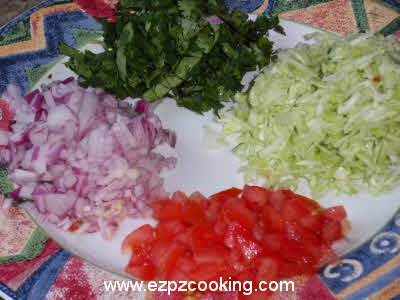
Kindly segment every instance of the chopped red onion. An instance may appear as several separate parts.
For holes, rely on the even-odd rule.
[[[48,85],[42,85],[41,90],[34,90],[22,98],[17,87],[9,86],[1,98],[9,102],[10,110],[15,113],[15,121],[10,127],[10,133],[0,135],[0,143],[8,147],[0,152],[0,160],[9,164],[9,176],[17,188],[10,195],[14,198],[21,197],[32,199],[38,210],[50,220],[64,229],[78,221],[85,223],[86,232],[101,231],[103,238],[111,238],[120,221],[126,217],[143,216],[147,214],[150,202],[154,198],[165,196],[161,171],[174,168],[177,159],[170,157],[166,157],[154,151],[157,146],[164,144],[174,147],[176,142],[175,133],[163,128],[160,119],[155,115],[153,106],[142,100],[137,102],[132,118],[120,113],[116,98],[97,89],[83,89],[72,77],[62,81],[55,81]]]

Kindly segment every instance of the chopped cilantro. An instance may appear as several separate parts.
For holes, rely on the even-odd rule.
[[[267,39],[268,30],[273,29],[283,34],[283,28],[278,25],[278,18],[261,15],[254,21],[248,20],[248,15],[238,11],[229,11],[222,0],[121,0],[118,5],[116,23],[109,23],[102,20],[105,53],[95,54],[89,51],[81,52],[64,44],[60,48],[62,53],[70,57],[66,65],[78,74],[82,85],[87,86],[100,87],[119,98],[130,97],[142,97],[149,101],[155,101],[167,96],[174,97],[179,105],[200,113],[211,110],[216,111],[238,91],[242,90],[241,79],[245,73],[262,67],[269,63],[272,52],[272,42]],[[212,22],[206,17],[217,17],[220,22]]]

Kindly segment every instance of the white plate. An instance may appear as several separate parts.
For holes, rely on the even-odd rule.
[[[157,111],[163,123],[164,127],[176,130],[178,139],[175,151],[178,161],[176,169],[166,177],[166,191],[171,192],[181,190],[189,194],[197,190],[207,195],[234,186],[239,187],[243,186],[243,178],[238,172],[238,160],[231,154],[229,149],[213,150],[206,149],[203,144],[204,125],[218,130],[219,125],[213,121],[212,114],[208,114],[204,117],[182,108],[177,107],[172,99],[166,99],[157,107]],[[153,221],[149,219],[129,219],[122,223],[113,240],[109,241],[102,240],[98,233],[81,235],[62,231],[46,221],[31,204],[26,207],[33,219],[60,245],[74,254],[94,264],[112,272],[125,275],[124,268],[130,257],[121,255],[120,248],[122,241],[127,234],[142,224]],[[366,194],[359,194],[355,196],[334,195],[319,199],[322,205],[329,206],[343,204],[348,212],[348,217],[352,225],[352,229],[348,235],[348,239],[336,244],[335,247],[339,254],[344,254],[364,242],[387,222],[395,212],[399,205],[400,188],[388,194],[377,197]],[[285,48],[292,47],[297,43],[303,41],[302,37],[306,34],[317,30],[316,29],[284,20],[281,23],[288,35],[284,36],[272,33],[271,37],[276,43],[274,48]],[[61,63],[57,63],[43,78],[37,85],[48,82],[47,75],[52,73],[52,79],[63,79],[73,74]],[[90,44],[87,48],[94,50],[100,50],[95,46]]]

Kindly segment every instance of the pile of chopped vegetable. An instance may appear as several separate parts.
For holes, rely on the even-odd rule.
[[[100,230],[104,238],[110,238],[121,220],[127,216],[146,215],[151,199],[165,195],[160,171],[174,168],[175,158],[171,157],[167,158],[154,151],[158,145],[167,144],[174,148],[176,140],[175,134],[163,128],[160,119],[153,113],[153,107],[143,100],[137,102],[133,116],[129,117],[118,106],[118,100],[98,89],[85,89],[79,86],[76,80],[70,78],[63,81],[56,81],[48,85],[42,85],[41,91],[35,90],[23,97],[15,87],[9,86],[1,98],[8,101],[10,110],[15,113],[15,120],[11,126],[6,149],[1,152],[1,160],[8,164],[10,178],[16,189],[9,195],[14,198],[32,199],[40,213],[45,214],[49,220],[68,230],[73,224],[83,224],[81,229],[90,232]]]
[[[358,35],[345,38],[334,37],[327,34],[312,35],[318,40],[312,45],[301,44],[294,48],[281,51],[276,62],[264,70],[256,79],[254,85],[248,94],[237,94],[235,98],[236,104],[221,116],[225,134],[235,136],[237,145],[234,151],[244,163],[242,168],[249,182],[257,182],[266,179],[268,185],[295,188],[301,179],[306,179],[314,195],[320,195],[330,190],[352,194],[367,188],[374,194],[388,191],[400,184],[400,137],[400,40],[394,36],[384,37],[380,36]]]
[[[336,257],[331,247],[333,242],[343,237],[346,221],[346,213],[342,205],[324,209],[315,201],[287,190],[269,190],[256,186],[245,186],[243,190],[234,188],[217,193],[208,199],[198,192],[188,197],[182,192],[177,192],[169,199],[153,201],[152,205],[154,218],[158,220],[158,224],[154,227],[150,225],[143,225],[128,235],[122,243],[122,253],[131,253],[131,259],[125,271],[135,278],[146,280],[203,281],[207,282],[220,279],[246,281],[270,281],[297,275],[315,273],[321,265]],[[253,299],[265,299],[269,292],[252,293]]]
[[[256,21],[248,20],[248,15],[237,10],[229,11],[223,0],[186,0],[146,1],[127,0],[119,2],[115,14],[116,19],[113,24],[102,19],[105,52],[97,54],[88,51],[82,52],[63,44],[60,51],[71,58],[66,65],[79,75],[80,83],[85,86],[100,87],[122,99],[127,96],[142,97],[150,102],[169,96],[176,99],[177,104],[198,112],[220,109],[234,94],[242,89],[241,81],[244,74],[269,63],[272,50],[272,42],[267,39],[268,30],[272,29],[283,32],[276,17],[259,16]]]

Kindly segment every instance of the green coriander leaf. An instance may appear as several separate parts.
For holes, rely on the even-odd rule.
[[[63,44],[59,47],[62,53],[70,58],[66,65],[79,75],[79,81],[84,86],[100,87],[119,98],[132,97],[143,97],[149,101],[155,101],[172,94],[179,105],[200,113],[210,110],[217,111],[237,92],[242,90],[241,80],[245,73],[268,65],[273,54],[272,43],[268,39],[268,31],[272,29],[278,32],[283,32],[277,17],[260,16],[254,21],[248,20],[248,15],[239,11],[230,11],[225,5],[223,0],[121,0],[117,7],[115,23],[109,23],[103,20],[98,20],[103,24],[104,52],[97,54],[87,51],[82,52]],[[209,17],[218,18],[222,21],[217,24],[209,24]]]

